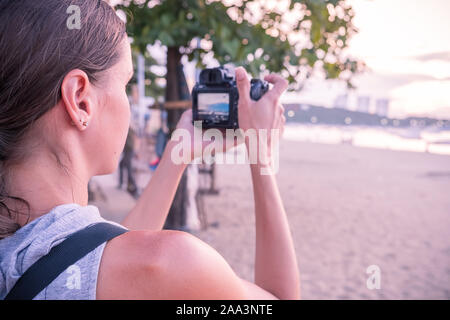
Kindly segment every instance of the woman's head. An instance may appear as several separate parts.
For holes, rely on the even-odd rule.
[[[15,211],[5,204],[14,199],[9,186],[9,175],[13,167],[32,161],[39,154],[46,153],[55,160],[55,165],[65,166],[75,160],[69,156],[76,149],[76,156],[85,162],[84,173],[90,176],[114,172],[126,138],[130,115],[129,105],[125,90],[126,85],[130,78],[132,70],[131,54],[124,24],[108,4],[97,0],[0,0],[0,238],[7,236],[18,228],[14,218]],[[71,28],[68,21],[78,12],[67,10],[75,5],[79,8],[80,28]]]

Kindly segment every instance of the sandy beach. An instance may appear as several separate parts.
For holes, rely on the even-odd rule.
[[[302,299],[450,299],[450,156],[423,153],[374,149],[342,145],[332,145],[282,140],[280,147],[280,169],[277,178],[293,235],[301,276]],[[221,253],[239,276],[248,280],[253,280],[254,254],[254,207],[249,167],[244,165],[218,165],[216,184],[221,194],[204,198],[209,228],[194,233]],[[92,203],[98,206],[105,218],[120,221],[132,205],[131,197],[115,188],[110,182],[114,175],[95,178],[109,199],[112,195],[115,200],[107,203],[100,201]],[[367,288],[366,281],[369,276],[365,271],[369,265],[378,265],[381,271],[381,288],[373,290]]]

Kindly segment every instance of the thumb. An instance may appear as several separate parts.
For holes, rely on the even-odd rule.
[[[246,71],[243,67],[239,67],[235,69],[236,77],[236,82],[239,94],[239,104],[242,105],[248,106],[250,102],[250,82]]]

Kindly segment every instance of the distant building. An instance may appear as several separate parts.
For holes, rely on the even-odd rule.
[[[333,107],[335,108],[339,108],[346,109],[348,108],[348,95],[346,94],[341,95],[337,96],[335,100],[334,101]]]
[[[357,111],[367,113],[369,112],[370,104],[370,97],[368,96],[359,96],[357,99]]]
[[[388,115],[389,107],[389,100],[387,99],[377,99],[376,102],[376,114],[380,116],[385,117]]]

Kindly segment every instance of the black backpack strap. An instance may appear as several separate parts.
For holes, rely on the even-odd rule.
[[[51,249],[49,253],[41,258],[25,271],[5,298],[5,300],[31,300],[40,292],[45,288],[65,270],[71,265],[75,263],[103,243],[128,231],[127,229],[110,223],[103,222],[91,225],[72,234],[62,242]]]

